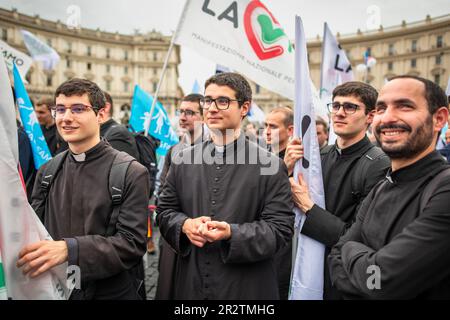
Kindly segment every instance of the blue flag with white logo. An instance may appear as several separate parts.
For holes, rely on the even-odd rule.
[[[155,106],[151,120],[148,133],[162,142],[156,151],[156,153],[164,157],[171,146],[176,144],[180,141],[171,126],[170,120],[162,104],[158,101]],[[137,85],[135,87],[131,109],[131,114],[129,122],[130,128],[136,132],[143,131],[147,122],[150,121],[150,109],[154,98]]]
[[[51,154],[48,147],[35,113],[31,102],[15,63],[13,68],[14,82],[14,88],[22,123],[31,143],[34,161],[37,170],[44,164],[52,158]]]

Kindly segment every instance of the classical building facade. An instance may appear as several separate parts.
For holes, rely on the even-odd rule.
[[[51,96],[59,84],[70,78],[77,77],[86,78],[95,82],[104,90],[108,91],[112,95],[114,102],[114,115],[117,120],[121,111],[131,104],[132,97],[135,84],[139,84],[146,91],[153,94],[156,90],[157,84],[161,74],[162,68],[170,43],[171,37],[164,36],[155,31],[144,34],[126,35],[87,29],[71,29],[60,21],[54,22],[42,19],[38,16],[33,17],[21,14],[14,10],[8,10],[0,9],[0,38],[13,47],[23,52],[27,52],[20,31],[22,29],[30,31],[57,51],[61,59],[55,70],[49,72],[43,70],[40,64],[34,62],[26,77],[28,82],[27,89],[32,97]],[[175,107],[183,96],[183,92],[178,84],[178,66],[180,62],[179,46],[174,46],[160,91],[159,99],[172,114]]]
[[[358,30],[356,34],[341,36],[337,34],[337,40],[346,51],[352,65],[356,80],[366,81],[378,89],[382,87],[386,79],[396,75],[407,74],[420,76],[431,80],[438,84],[445,90],[450,74],[450,14],[434,18],[428,16],[422,21],[407,24],[404,22],[400,25],[387,28],[380,27],[377,31],[363,32]],[[322,52],[322,40],[319,36],[315,39],[310,39],[307,45],[311,77],[316,87],[320,88],[320,72]],[[255,100],[266,112],[277,105],[287,105],[292,106],[293,102],[258,86],[252,82]],[[377,61],[376,65],[368,70],[368,74],[357,72],[356,65],[364,63],[363,55],[368,50]]]
[[[35,62],[27,76],[29,82],[28,89],[32,96],[52,95],[58,84],[72,77],[83,77],[95,81],[105,90],[111,93],[115,101],[115,116],[122,105],[131,103],[134,84],[140,84],[147,92],[154,93],[160,76],[163,64],[171,39],[155,31],[144,34],[125,35],[87,29],[71,29],[61,22],[53,22],[21,14],[16,11],[0,9],[0,38],[22,52],[27,52],[22,40],[20,29],[27,29],[52,46],[60,54],[61,60],[56,69],[50,73],[45,71]],[[422,21],[386,28],[381,27],[377,30],[346,35],[337,35],[338,40],[347,53],[353,67],[356,80],[367,81],[379,90],[386,79],[395,75],[406,74],[418,75],[432,80],[445,89],[450,73],[450,14],[440,17],[432,18],[428,16]],[[176,45],[169,60],[168,69],[160,93],[160,99],[172,115],[183,94],[178,82],[178,66],[180,62],[180,48]],[[279,105],[293,106],[293,102],[256,84],[251,82],[255,102],[266,112]],[[318,89],[320,85],[321,38],[308,40],[308,54],[312,80]],[[363,63],[363,55],[367,50],[377,61],[376,65],[369,70],[367,74],[357,72],[356,66]]]

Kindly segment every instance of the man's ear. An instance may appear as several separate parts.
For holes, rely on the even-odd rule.
[[[294,125],[289,125],[288,128],[288,133],[289,137],[293,137],[294,131]]]
[[[102,108],[98,110],[97,117],[98,123],[101,124],[105,122],[106,122],[107,118],[107,113],[105,109],[106,108]]]
[[[243,103],[240,109],[241,113],[241,118],[244,118],[248,113],[250,109],[250,103],[251,102],[247,101]]]
[[[449,115],[449,111],[448,107],[442,106],[444,107],[440,107],[434,114],[433,117],[434,127],[434,131],[440,132],[439,131],[446,125]]]
[[[374,110],[370,111],[367,115],[366,124],[369,125],[372,123],[374,117],[375,111],[376,110]]]

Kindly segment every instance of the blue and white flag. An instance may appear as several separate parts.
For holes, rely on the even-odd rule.
[[[192,90],[191,89],[191,93],[200,94],[202,94],[200,86],[197,79],[195,79]]]
[[[22,123],[31,143],[34,161],[37,170],[38,169],[49,160],[52,158],[52,157],[43,134],[32,105],[18,70],[15,64],[13,69],[14,81],[14,88]]]
[[[247,115],[249,121],[253,123],[257,123],[262,124],[265,122],[265,115],[264,113],[259,107],[256,103],[252,102],[252,103]]]
[[[146,126],[146,123],[151,122],[148,133],[161,141],[160,147],[156,150],[158,155],[165,156],[171,146],[179,142],[178,138],[171,126],[170,120],[162,104],[158,101],[155,105],[154,111],[150,121],[150,109],[154,98],[137,85],[135,87],[131,109],[131,114],[129,124],[135,132],[143,131]]]
[[[304,157],[296,163],[294,170],[294,179],[298,182],[298,173],[302,173],[303,179],[307,182],[312,200],[318,206],[325,208],[325,201],[322,177],[321,161],[315,123],[314,101],[311,86],[307,55],[306,39],[300,17],[296,15],[295,24],[295,88],[294,131],[296,136],[301,138],[304,146]],[[323,300],[323,281],[325,248],[323,244],[300,233],[306,218],[305,214],[296,207],[295,232],[298,240],[296,244],[297,250],[292,272],[292,277],[289,300]]]
[[[57,52],[51,47],[39,39],[33,34],[25,30],[21,30],[22,35],[23,37],[24,43],[33,59],[37,61],[42,61],[44,70],[50,70],[54,69],[59,62],[60,58]]]

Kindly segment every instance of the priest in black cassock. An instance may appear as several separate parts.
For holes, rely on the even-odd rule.
[[[160,195],[157,211],[157,216],[162,236],[179,255],[175,283],[175,299],[279,299],[274,256],[292,237],[294,220],[292,197],[286,168],[282,160],[250,141],[240,131],[241,123],[248,111],[251,103],[251,88],[243,77],[235,73],[221,73],[210,78],[205,85],[205,96],[201,101],[205,121],[211,132],[211,139],[181,151],[172,161],[164,187]]]
[[[333,248],[329,256],[329,263],[333,285],[348,299],[450,299],[450,167],[435,149],[438,134],[445,124],[449,113],[447,97],[442,89],[431,81],[416,76],[398,76],[390,80],[381,90],[377,100],[373,126],[377,140],[383,150],[391,158],[391,168],[386,178],[376,185],[362,203],[354,224]]]

